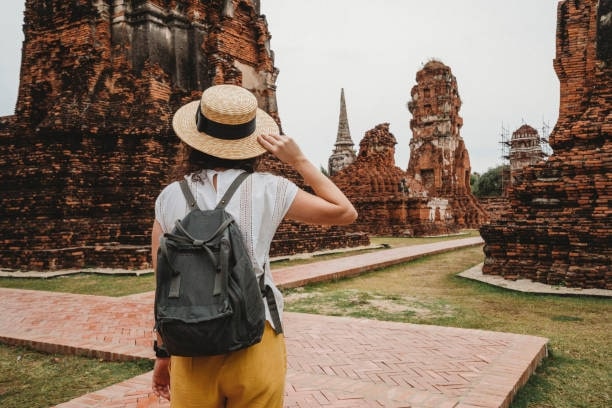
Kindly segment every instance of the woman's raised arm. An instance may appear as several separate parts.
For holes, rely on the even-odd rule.
[[[314,195],[300,189],[287,213],[287,217],[293,220],[311,224],[332,225],[344,225],[352,223],[357,217],[357,212],[352,204],[340,189],[325,175],[306,158],[295,141],[286,135],[260,135],[258,139],[261,145],[280,160],[294,168],[303,178],[305,183],[313,189]]]

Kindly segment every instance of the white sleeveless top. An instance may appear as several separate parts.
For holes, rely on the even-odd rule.
[[[265,273],[265,281],[273,290],[281,319],[282,319],[283,303],[282,295],[273,282],[269,262],[269,251],[273,236],[296,196],[298,188],[294,183],[284,178],[267,173],[255,172],[244,181],[226,206],[226,211],[232,215],[237,222],[254,265],[254,269],[258,278]],[[201,210],[214,209],[235,178],[243,171],[235,169],[229,169],[224,171],[204,170],[196,174],[195,181],[193,175],[184,176]],[[161,226],[163,232],[171,232],[177,219],[181,219],[188,213],[189,209],[178,182],[173,182],[162,190],[155,203],[155,218]],[[266,318],[274,328],[268,307],[265,301]],[[217,191],[213,185],[213,176],[217,174]]]

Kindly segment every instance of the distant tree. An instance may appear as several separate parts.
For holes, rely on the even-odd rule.
[[[506,166],[501,165],[494,168],[491,168],[481,175],[473,174],[470,179],[470,183],[472,187],[472,193],[477,197],[500,196],[502,195],[502,174]]]
[[[320,168],[321,174],[322,172],[325,176],[329,177],[329,173],[328,170],[321,165],[320,164]]]

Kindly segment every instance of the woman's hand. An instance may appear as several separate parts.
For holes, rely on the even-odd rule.
[[[155,395],[170,400],[170,374],[169,372],[170,358],[156,358],[154,368],[152,379],[152,389]]]
[[[258,136],[259,143],[269,152],[283,162],[294,167],[298,162],[306,160],[306,158],[297,144],[291,137],[284,135],[263,134]]]

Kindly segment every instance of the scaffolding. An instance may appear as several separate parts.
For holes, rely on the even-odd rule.
[[[549,143],[550,127],[548,123],[543,120],[542,123],[542,135],[540,138],[540,144],[542,151],[544,155],[544,160],[548,160],[547,159],[553,152],[551,147]]]
[[[507,190],[511,183],[510,170],[511,165],[510,160],[510,153],[512,142],[510,130],[509,130],[502,121],[500,139],[501,161],[502,169],[501,174],[502,194],[505,195]],[[542,119],[541,135],[539,138],[539,142],[542,154],[542,159],[545,160],[553,153],[549,143],[550,125]],[[523,125],[527,124],[523,119]]]
[[[502,121],[501,130],[501,139],[500,144],[502,168],[501,173],[501,185],[502,195],[505,196],[510,179],[510,172],[505,170],[509,168],[509,163],[510,137],[510,133],[508,129],[504,125]]]

